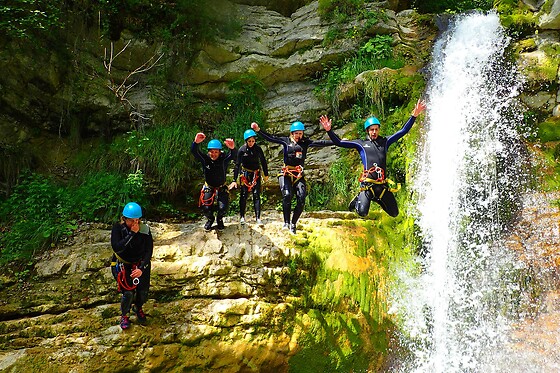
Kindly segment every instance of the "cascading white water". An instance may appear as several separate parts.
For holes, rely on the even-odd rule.
[[[418,222],[424,246],[423,271],[413,284],[409,281],[410,291],[403,314],[414,357],[399,369],[404,372],[483,372],[504,371],[496,367],[495,358],[507,338],[513,311],[512,299],[519,295],[518,274],[522,267],[508,251],[500,247],[496,239],[504,232],[506,212],[515,210],[524,174],[522,148],[518,133],[520,114],[515,103],[521,85],[514,67],[504,57],[509,41],[495,13],[473,14],[457,16],[435,44],[427,93],[428,106],[422,147],[414,179],[414,187],[417,197]]]

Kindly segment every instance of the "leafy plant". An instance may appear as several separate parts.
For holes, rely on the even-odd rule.
[[[61,15],[61,9],[63,5],[63,1],[55,0],[4,0],[0,6],[0,32],[10,37],[28,39],[33,39],[37,33],[47,33],[52,29],[61,27],[60,19]]]
[[[29,174],[22,177],[10,197],[0,203],[0,258],[0,263],[29,259],[35,254],[54,245],[70,236],[77,227],[79,221],[96,221],[109,222],[117,219],[125,202],[135,200],[147,207],[144,189],[142,173],[131,174],[126,178],[117,174],[103,173],[90,173],[80,182],[67,185],[60,185],[54,179],[36,174]]]
[[[473,9],[484,10],[491,10],[493,5],[493,0],[413,0],[411,5],[421,13],[432,13],[455,12],[462,12]]]
[[[368,56],[374,59],[379,60],[389,59],[393,55],[392,44],[393,40],[392,36],[388,35],[376,35],[375,37],[367,41],[360,49],[361,54]]]

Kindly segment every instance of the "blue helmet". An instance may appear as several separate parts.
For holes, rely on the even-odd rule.
[[[209,150],[216,149],[220,150],[222,149],[222,145],[220,141],[216,139],[213,139],[209,141],[207,148]]]
[[[364,128],[365,130],[372,125],[376,125],[380,126],[380,121],[375,117],[369,117],[364,123]]]
[[[244,132],[244,138],[245,142],[248,138],[252,137],[256,137],[257,135],[255,131],[251,129],[249,129]]]
[[[290,127],[290,132],[299,131],[305,131],[305,128],[303,123],[299,121],[296,121],[292,123]]]
[[[122,214],[124,217],[133,219],[142,217],[142,211],[141,206],[134,202],[130,202],[125,205]]]

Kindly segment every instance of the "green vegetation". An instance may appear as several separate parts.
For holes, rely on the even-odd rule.
[[[295,294],[303,299],[301,316],[305,321],[301,350],[290,359],[290,371],[299,372],[331,371],[335,372],[378,370],[382,365],[389,344],[390,332],[395,328],[387,309],[389,292],[392,281],[396,281],[396,272],[401,263],[411,263],[414,252],[409,249],[412,231],[409,219],[402,217],[392,219],[379,212],[372,212],[375,220],[354,220],[335,225],[327,223],[315,227],[295,239],[295,246],[304,248],[288,267],[299,274],[285,280],[293,280],[290,288],[300,290]]]
[[[395,57],[393,54],[392,42],[393,40],[391,36],[383,35],[378,35],[370,39],[353,55],[348,57],[339,65],[325,66],[326,73],[319,78],[316,93],[326,101],[330,103],[335,113],[337,113],[339,108],[339,99],[345,83],[353,82],[357,75],[365,71],[372,70],[376,70],[385,67],[392,69],[397,69],[404,66],[405,62],[400,56]]]
[[[35,174],[24,176],[9,197],[0,203],[0,229],[3,233],[0,237],[0,264],[29,259],[41,250],[48,248],[71,235],[80,221],[117,221],[125,201],[136,200],[142,203],[145,199],[141,174],[131,174],[127,179],[116,174],[104,173],[96,173],[86,176],[79,184],[62,186],[51,178]]]
[[[494,7],[500,16],[501,23],[514,38],[519,38],[533,34],[537,27],[538,16],[534,12],[530,11],[527,6],[515,0],[494,0]]]
[[[473,9],[484,10],[491,10],[493,5],[493,0],[413,0],[411,5],[421,13],[432,13],[455,12],[462,12]]]
[[[61,8],[64,2],[59,0],[5,0],[0,6],[0,34],[4,34],[9,37],[32,39],[38,34],[47,33],[56,28],[61,28],[60,17],[61,19]]]

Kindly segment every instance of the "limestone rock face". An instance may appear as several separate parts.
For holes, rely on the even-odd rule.
[[[73,240],[66,245],[52,250],[38,258],[31,277],[24,281],[5,274],[0,277],[0,370],[38,372],[37,367],[47,365],[49,371],[64,371],[70,365],[73,372],[88,372],[93,365],[97,371],[112,371],[115,365],[137,371],[180,371],[223,372],[254,371],[288,372],[288,361],[297,351],[306,326],[296,320],[296,306],[303,300],[291,294],[295,289],[288,264],[302,251],[282,227],[280,213],[267,211],[263,215],[265,227],[256,226],[250,218],[245,226],[240,226],[236,219],[226,219],[226,229],[221,232],[204,232],[201,222],[175,224],[149,223],[154,239],[150,298],[144,307],[149,321],[147,326],[140,326],[132,312],[130,330],[123,332],[118,325],[120,296],[109,268],[111,254],[109,226],[97,225],[82,226]],[[327,224],[328,217],[302,219],[299,224],[303,232],[316,224]],[[343,213],[336,219],[345,218],[348,213]],[[305,314],[297,317],[305,320]]]
[[[539,21],[539,26],[543,29],[549,29],[560,30],[560,0],[553,0],[552,5],[551,11],[543,15],[542,15]]]
[[[268,123],[275,129],[296,120],[313,123],[328,107],[327,103],[320,102],[313,94],[314,85],[308,81],[328,63],[340,60],[357,49],[363,40],[350,38],[325,45],[324,41],[333,23],[321,19],[318,9],[318,2],[314,1],[294,11],[289,17],[261,6],[247,5],[238,5],[238,13],[244,22],[242,32],[231,40],[220,40],[211,46],[204,46],[197,55],[192,65],[183,76],[187,83],[194,85],[194,94],[201,98],[209,97],[216,98],[223,97],[227,92],[227,83],[249,73],[254,75],[265,84],[268,90],[263,103]],[[391,34],[397,36],[402,32],[405,36],[414,32],[409,28],[399,26],[395,12],[384,8],[387,4],[367,3],[368,10],[381,13],[378,21],[367,25],[366,35]],[[364,21],[351,21],[342,25],[342,32],[356,28],[366,28]]]

